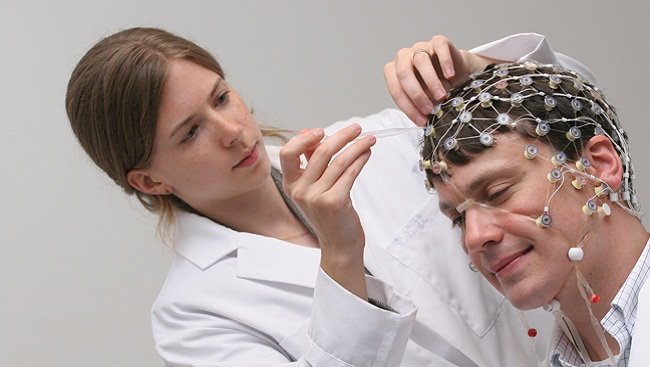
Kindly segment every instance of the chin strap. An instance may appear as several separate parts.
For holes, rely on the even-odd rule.
[[[520,319],[527,331],[528,335],[532,340],[532,348],[537,360],[537,367],[543,367],[545,366],[544,362],[544,358],[540,358],[537,349],[537,345],[536,341],[537,331],[535,328],[530,327],[526,318],[523,312],[519,310]]]
[[[596,295],[588,284],[586,279],[578,268],[576,263],[575,268],[578,280],[578,287],[582,297],[584,300],[589,311],[590,320],[595,331],[603,347],[607,354],[609,359],[613,366],[616,366],[615,358],[607,342],[604,330],[598,319],[594,315],[591,304],[599,302],[599,298],[597,294]]]

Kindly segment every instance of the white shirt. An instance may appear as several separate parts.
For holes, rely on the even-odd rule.
[[[604,330],[616,339],[620,347],[620,353],[615,358],[617,363],[615,367],[627,367],[630,355],[634,328],[637,317],[637,312],[639,293],[650,277],[650,247],[647,243],[645,248],[632,271],[621,288],[616,295],[611,304],[611,308],[601,321]],[[550,356],[550,364],[554,367],[576,367],[585,365],[568,338],[559,326],[555,324],[553,335],[552,348]],[[606,367],[611,367],[611,361],[607,360],[599,363],[592,363],[591,366]]]

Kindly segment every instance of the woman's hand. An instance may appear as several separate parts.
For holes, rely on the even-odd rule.
[[[367,293],[363,263],[363,251],[365,243],[365,237],[358,215],[351,202],[350,191],[361,170],[370,157],[370,147],[376,142],[376,138],[370,135],[345,147],[362,132],[359,124],[353,124],[341,130],[323,142],[324,133],[322,129],[305,130],[286,144],[280,151],[280,155],[285,192],[292,198],[317,232],[321,249],[321,266],[328,275],[345,288],[363,299],[367,299]],[[300,158],[304,154],[309,161],[306,167],[301,168]]]
[[[481,57],[468,52],[459,50],[444,36],[438,35],[426,42],[417,42],[412,47],[400,49],[394,60],[384,66],[384,76],[391,96],[399,108],[413,121],[420,126],[425,125],[428,117],[434,105],[444,100],[448,90],[466,80],[472,72],[483,70],[489,64],[501,61]]]

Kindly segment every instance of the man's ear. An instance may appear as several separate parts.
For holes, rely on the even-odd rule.
[[[172,188],[168,185],[164,183],[157,181],[150,176],[150,174],[145,171],[141,170],[134,170],[127,171],[127,180],[130,185],[135,189],[146,194],[155,195],[167,195],[173,192]]]
[[[591,169],[590,173],[606,182],[612,189],[616,190],[620,187],[624,170],[621,158],[610,140],[606,136],[600,135],[596,135],[589,140],[585,146],[582,154],[587,157],[591,163]]]

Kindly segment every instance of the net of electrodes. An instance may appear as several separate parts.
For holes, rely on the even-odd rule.
[[[599,89],[574,72],[556,65],[544,65],[531,60],[524,63],[496,65],[491,71],[472,73],[469,83],[460,87],[462,91],[452,90],[449,95],[458,95],[438,105],[433,110],[423,137],[431,143],[432,153],[421,161],[421,168],[444,178],[447,165],[443,157],[459,149],[459,140],[468,145],[468,141],[490,147],[494,141],[494,133],[508,129],[527,127],[532,133],[532,138],[543,138],[551,132],[557,133],[558,126],[570,126],[567,131],[562,131],[566,137],[567,148],[579,141],[583,133],[607,136],[618,152],[624,166],[623,182],[619,190],[614,191],[604,185],[601,191],[609,192],[611,200],[620,204],[619,196],[626,205],[622,206],[639,216],[639,205],[634,186],[634,171],[625,134],[619,123],[615,112],[603,98]],[[536,103],[543,103],[550,117],[560,98],[568,99],[575,114],[573,118],[564,117],[543,119],[530,112],[525,106],[534,98]],[[576,185],[588,179],[600,180],[583,172],[590,162],[584,156],[575,160],[579,171]],[[551,159],[556,166],[575,172],[567,163],[567,156],[563,150],[558,150]],[[536,89],[533,83],[540,78],[546,79],[551,93]],[[496,118],[474,117],[478,109],[491,109],[496,114]],[[538,152],[537,145],[529,144],[523,154],[530,159],[536,157]],[[557,167],[549,173],[549,180],[560,179],[563,172]],[[525,69],[525,75],[510,75],[512,71]],[[569,93],[567,86],[571,86],[577,92]],[[427,188],[431,189],[431,183],[427,180]],[[446,126],[440,121],[450,121]],[[484,128],[477,127],[478,121]]]

